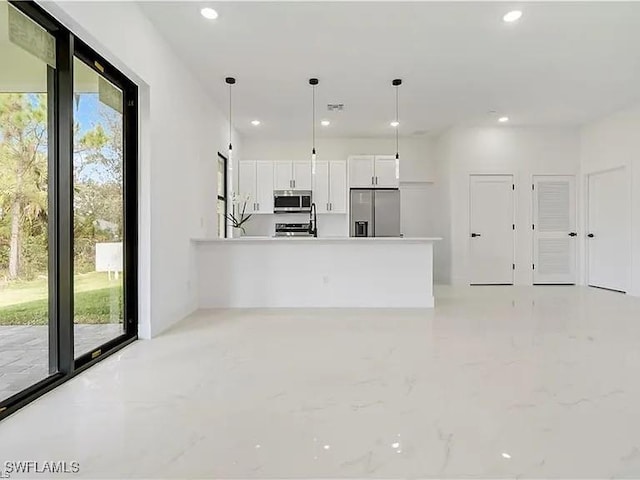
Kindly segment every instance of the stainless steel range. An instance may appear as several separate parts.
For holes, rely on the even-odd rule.
[[[314,236],[311,228],[310,223],[276,223],[275,230],[275,237],[287,237]]]

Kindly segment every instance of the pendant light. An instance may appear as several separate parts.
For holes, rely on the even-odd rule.
[[[402,79],[393,79],[392,84],[395,88],[395,106],[396,110],[395,119],[395,125],[396,130],[395,134],[396,140],[395,169],[396,179],[399,179],[399,88],[402,83]]]
[[[310,78],[309,83],[312,88],[312,144],[311,167],[312,175],[316,175],[316,160],[315,135],[315,116],[316,112],[315,105],[315,99],[316,87],[320,81],[316,78]]]
[[[233,170],[233,165],[232,156],[233,152],[232,141],[232,86],[236,84],[236,79],[233,77],[226,77],[225,81],[229,86],[229,135],[228,156],[228,160],[229,170]]]

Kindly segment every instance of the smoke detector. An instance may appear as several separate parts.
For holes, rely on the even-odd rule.
[[[340,112],[344,110],[344,104],[340,103],[336,103],[332,104],[327,104],[327,110],[330,112]]]

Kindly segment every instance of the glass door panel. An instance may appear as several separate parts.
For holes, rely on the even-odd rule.
[[[124,334],[123,268],[124,264],[123,235],[124,224],[123,165],[123,92],[82,60],[74,58],[74,155],[73,159],[74,263],[74,350],[76,358],[90,352],[96,353],[102,345]]]
[[[27,41],[10,41],[9,27],[38,36],[55,44],[54,39],[36,23],[4,0],[0,0],[0,403],[56,372],[56,360],[50,362],[49,345],[49,260],[48,235],[49,203],[48,198],[49,164],[48,141],[50,137],[48,116],[51,86],[48,76],[55,63],[50,68],[37,49],[30,49]]]

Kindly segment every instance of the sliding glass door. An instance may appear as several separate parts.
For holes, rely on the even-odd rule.
[[[49,216],[48,185],[50,157],[48,147],[51,136],[49,125],[49,105],[55,100],[49,73],[55,66],[55,59],[50,66],[41,56],[30,53],[16,43],[10,41],[10,24],[12,39],[15,32],[36,28],[51,41],[56,40],[4,0],[0,0],[0,402],[41,381],[56,371],[56,365],[50,364],[49,345],[48,226]]]
[[[124,218],[123,165],[123,91],[103,77],[94,66],[74,57],[74,155],[73,159],[74,227],[74,349],[76,358],[96,350],[109,341],[125,333],[123,301],[123,222]]]
[[[137,196],[137,86],[34,3],[0,0],[0,419],[137,337]]]

